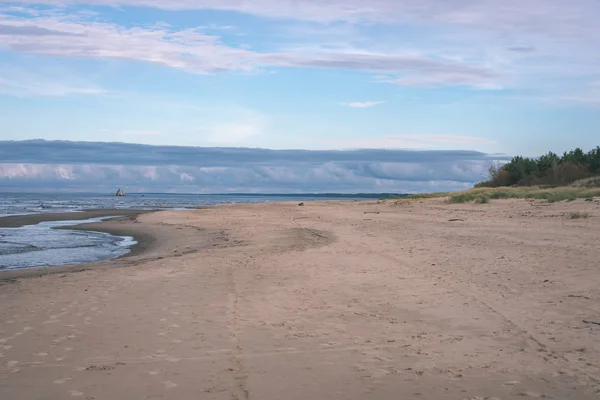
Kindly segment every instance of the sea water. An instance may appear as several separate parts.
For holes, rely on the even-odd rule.
[[[281,201],[341,200],[350,200],[371,199],[381,197],[377,194],[361,194],[357,195],[343,194],[218,194],[214,195],[198,194],[138,193],[127,194],[124,198],[108,194],[80,193],[0,193],[0,216],[39,213],[78,211],[89,209],[180,209],[199,207],[209,205],[243,203],[251,203]]]
[[[82,220],[42,222],[36,225],[30,225],[17,228],[0,228],[0,270],[9,270],[29,268],[35,268],[58,265],[78,264],[116,258],[128,253],[131,247],[137,243],[133,237],[123,236],[116,236],[101,232],[60,229],[54,228],[72,226],[77,224],[99,222],[110,217]]]

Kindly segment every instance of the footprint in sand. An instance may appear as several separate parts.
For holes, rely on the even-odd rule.
[[[475,396],[473,397],[463,398],[463,400],[500,400],[502,399],[495,397],[479,396]]]
[[[166,381],[162,382],[166,389],[169,389],[174,388],[178,386],[177,384],[171,381]]]

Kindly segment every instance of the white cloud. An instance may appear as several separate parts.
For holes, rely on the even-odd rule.
[[[362,0],[106,0],[20,0],[0,10],[0,49],[65,57],[135,60],[152,63],[196,73],[216,73],[226,71],[253,72],[275,67],[350,69],[384,74],[388,77],[378,81],[409,87],[463,86],[483,90],[492,90],[510,87],[538,88],[566,76],[576,76],[584,80],[598,80],[600,57],[595,49],[600,47],[600,27],[595,17],[600,14],[600,3],[595,0],[504,0],[373,0],[366,2]],[[191,29],[174,30],[164,23],[151,27],[126,27],[100,21],[109,20],[86,16],[78,9],[63,7],[75,4],[112,7],[129,6],[148,7],[169,10],[217,10],[249,14],[276,21],[284,21],[290,35],[296,30],[295,38],[278,37],[279,49],[260,52],[248,50],[265,46],[233,46],[224,44],[219,37],[205,34],[231,31],[228,25],[215,24]],[[587,83],[564,84],[554,95],[574,98]],[[412,40],[398,41],[395,28],[400,26],[419,33]],[[372,36],[363,28],[384,23],[385,29]],[[44,4],[57,7],[49,10],[30,7],[26,4]],[[106,8],[99,7],[93,11],[103,12]]]
[[[58,6],[73,4],[108,6],[138,6],[176,10],[185,10],[190,9],[232,11],[256,15],[263,17],[323,22],[346,21],[355,22],[410,23],[434,24],[464,26],[504,33],[523,32],[538,34],[554,34],[566,37],[587,35],[592,31],[598,30],[595,16],[600,12],[598,3],[593,0],[530,0],[526,2],[518,0],[450,0],[371,0],[367,2],[360,0],[257,0],[251,1],[229,0],[22,0],[15,3],[24,4],[46,4]]]
[[[495,82],[493,73],[485,74],[482,70],[482,74],[469,74],[457,72],[439,72],[415,75],[386,81],[400,86],[417,87],[429,87],[452,86],[460,86],[471,87],[481,89],[493,90],[502,89],[502,85]]]
[[[386,102],[380,101],[368,101],[366,102],[354,102],[344,103],[347,107],[354,108],[370,108],[384,103]]]
[[[8,34],[1,36],[0,49],[19,52],[77,58],[116,59],[143,61],[196,73],[214,73],[226,71],[250,72],[265,67],[295,67],[329,69],[344,69],[401,74],[408,77],[429,74],[446,74],[445,84],[452,85],[452,77],[457,77],[460,85],[476,82],[476,87],[491,86],[499,74],[487,67],[471,63],[452,61],[415,54],[395,54],[371,52],[362,50],[307,52],[278,52],[262,53],[223,44],[217,36],[206,35],[197,29],[172,30],[160,24],[150,28],[136,27],[128,28],[111,23],[99,22],[94,18],[78,14],[58,14],[54,11],[50,16],[26,17],[0,15],[0,24]]]

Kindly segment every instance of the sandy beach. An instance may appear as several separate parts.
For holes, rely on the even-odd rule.
[[[134,236],[141,242],[128,257],[85,265],[0,273],[0,399],[255,399],[260,400],[353,399],[597,399],[600,392],[600,287],[597,280],[600,255],[600,205],[597,200],[550,204],[538,201],[504,200],[483,204],[450,205],[438,200],[389,202],[331,202],[236,205],[184,211],[162,211],[125,217],[81,228]]]

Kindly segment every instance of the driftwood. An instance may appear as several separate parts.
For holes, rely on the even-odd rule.
[[[583,320],[584,323],[596,325],[600,326],[600,322],[591,321]]]

